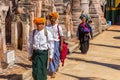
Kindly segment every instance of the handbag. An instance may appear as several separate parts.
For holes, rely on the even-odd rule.
[[[60,53],[60,59],[62,63],[62,66],[64,66],[64,64],[68,51],[68,45],[63,39],[62,47],[62,51]],[[59,32],[59,27],[58,26],[60,25],[57,25],[58,33],[59,38],[61,41],[60,30]]]

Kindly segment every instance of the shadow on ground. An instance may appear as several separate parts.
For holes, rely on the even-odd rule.
[[[81,77],[69,74],[61,73],[67,76],[73,77],[79,80],[105,80],[107,79],[103,79],[94,77]]]
[[[108,45],[100,44],[90,43],[90,45],[101,46],[107,47],[116,48],[120,49],[120,46],[116,46]]]
[[[22,67],[26,69],[28,68],[32,68],[32,66],[27,64],[19,63],[14,63],[17,65]]]
[[[116,32],[120,32],[120,30],[106,30],[109,31]]]
[[[11,80],[22,80],[22,75],[18,74],[12,74],[8,75],[0,75],[0,79],[4,79]]]
[[[80,61],[81,61],[94,64],[103,66],[108,67],[113,69],[120,70],[120,65],[113,64],[105,63],[104,63],[93,61],[81,59],[80,58],[68,57],[67,59],[71,60]]]
[[[71,53],[80,54],[82,52],[80,51],[81,52],[76,51],[74,51]]]
[[[117,37],[112,37],[115,39],[120,39],[120,36],[115,36]]]

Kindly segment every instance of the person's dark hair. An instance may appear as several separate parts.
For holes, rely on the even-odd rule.
[[[85,14],[81,14],[79,18],[80,19],[82,20],[84,16],[86,19],[86,15]]]
[[[88,20],[88,23],[92,23],[92,20]]]

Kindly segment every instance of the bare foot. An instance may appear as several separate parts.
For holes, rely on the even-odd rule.
[[[55,72],[52,72],[51,78],[55,78]]]
[[[57,73],[59,70],[60,65],[59,65],[56,71]]]

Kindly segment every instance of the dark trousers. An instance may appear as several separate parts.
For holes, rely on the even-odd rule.
[[[88,40],[82,41],[80,41],[80,47],[81,53],[87,53],[87,52],[89,48],[89,38]]]

